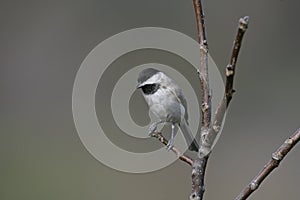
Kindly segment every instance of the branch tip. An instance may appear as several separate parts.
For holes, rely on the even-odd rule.
[[[290,151],[300,140],[300,128],[292,135],[273,153],[271,158],[268,162],[258,174],[252,180],[250,184],[244,188],[242,192],[237,196],[235,200],[246,200],[261,184],[274,169],[278,167],[280,163],[284,158]]]
[[[249,20],[249,16],[244,16],[246,17],[240,18],[239,23],[239,28],[245,31],[248,27]]]

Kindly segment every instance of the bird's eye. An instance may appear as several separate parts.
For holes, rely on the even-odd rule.
[[[159,89],[160,85],[158,84],[148,84],[141,87],[141,88],[144,94],[149,95],[149,94],[153,94]]]

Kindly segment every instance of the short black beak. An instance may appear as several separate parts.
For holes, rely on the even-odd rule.
[[[140,89],[142,86],[141,82],[140,84],[139,82],[138,85],[137,84],[136,89]]]

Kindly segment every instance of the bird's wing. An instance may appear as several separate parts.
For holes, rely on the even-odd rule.
[[[183,106],[185,110],[185,116],[184,116],[187,123],[188,123],[188,114],[187,105],[187,101],[181,89],[179,88],[175,89],[177,90],[176,93],[178,97],[178,98]]]
[[[188,117],[187,102],[185,97],[183,93],[181,88],[172,80],[172,84],[170,84],[174,87],[167,87],[171,90],[169,91],[172,92],[176,98],[179,103],[182,104],[185,110],[185,112],[184,117],[187,123],[188,123]]]

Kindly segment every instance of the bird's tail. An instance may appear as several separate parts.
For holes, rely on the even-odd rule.
[[[198,152],[199,146],[186,120],[184,118],[180,124],[180,126],[179,126],[183,135],[184,136],[187,143],[189,147],[190,152],[191,151],[195,151]]]

